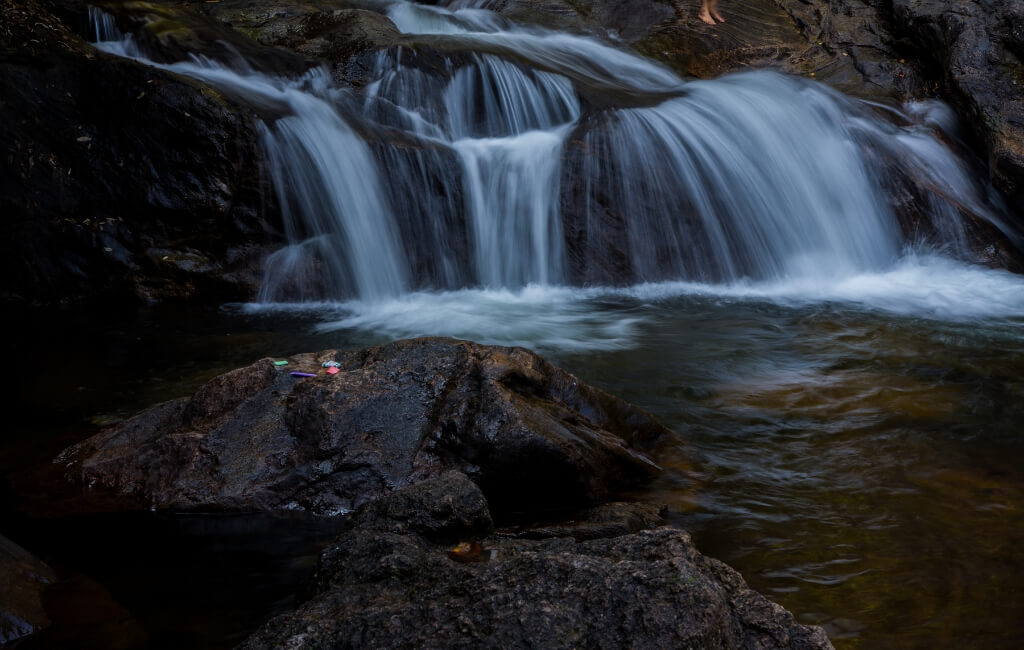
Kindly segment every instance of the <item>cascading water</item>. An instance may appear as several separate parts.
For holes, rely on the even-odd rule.
[[[165,65],[150,63],[213,84],[259,106],[270,107],[283,116],[263,126],[263,138],[270,173],[280,201],[286,233],[291,243],[269,257],[260,298],[272,299],[355,294],[370,300],[400,294],[408,289],[408,269],[399,243],[393,213],[380,184],[381,175],[367,145],[340,116],[335,105],[346,100],[343,91],[331,87],[326,72],[316,68],[298,80],[279,80],[255,73],[241,61],[236,71],[207,59],[195,58],[191,61]],[[130,38],[123,37],[108,16],[95,11],[90,14],[103,41],[97,46],[109,52],[138,59],[143,57]]]
[[[359,58],[358,71],[371,70],[358,88],[338,88],[323,69],[287,80],[256,72],[244,64],[194,59],[161,67],[202,80],[264,114],[265,160],[283,209],[289,244],[269,258],[260,303],[228,307],[224,325],[195,327],[178,305],[144,322],[147,333],[114,346],[146,362],[89,357],[67,368],[114,367],[119,396],[134,367],[135,401],[186,393],[153,376],[155,367],[199,385],[194,351],[226,368],[249,362],[255,345],[267,353],[361,346],[396,338],[432,334],[532,347],[581,378],[648,409],[681,435],[662,444],[664,476],[645,497],[668,506],[703,551],[735,566],[755,588],[848,645],[868,647],[1010,647],[1019,615],[1024,546],[1015,515],[1024,505],[1020,463],[1024,353],[1024,277],[974,263],[980,228],[1017,242],[989,191],[951,150],[950,110],[933,101],[895,108],[854,101],[813,82],[762,71],[685,83],[664,68],[585,38],[516,26],[487,10],[394,3],[384,9],[412,44]],[[91,31],[104,51],[145,60],[144,54],[98,10]],[[170,327],[140,355],[130,346],[166,319]],[[48,349],[49,322],[26,349]],[[92,369],[79,382],[97,394]],[[220,333],[246,331],[246,344]]]
[[[883,268],[896,260],[901,248],[898,227],[861,152],[862,145],[879,139],[879,134],[868,132],[857,138],[849,104],[831,93],[772,73],[749,73],[716,81],[689,83],[687,95],[655,107],[620,111],[603,127],[586,133],[586,148],[597,153],[584,161],[583,179],[588,205],[612,206],[621,216],[625,247],[637,280],[688,278],[722,282],[743,278],[768,279],[824,273],[844,276],[857,271]],[[597,221],[594,208],[584,213],[590,223]],[[588,256],[601,252],[586,248]]]
[[[90,35],[96,44],[107,42],[122,42],[126,39],[117,27],[113,16],[96,7],[89,6],[88,9],[88,17],[90,25]],[[125,55],[124,50],[118,53]]]
[[[685,83],[661,66],[586,38],[513,26],[492,12],[473,7],[451,10],[399,1],[386,12],[403,33],[449,42],[444,68],[420,64],[416,50],[399,48],[379,53],[371,80],[361,92],[333,87],[326,72],[314,69],[299,79],[275,79],[246,68],[197,59],[163,66],[218,86],[277,115],[263,129],[269,171],[281,203],[290,244],[269,258],[260,301],[351,300],[341,324],[381,327],[350,312],[377,311],[383,320],[413,318],[408,333],[478,334],[449,328],[452,291],[498,291],[514,303],[525,287],[676,282],[677,291],[701,283],[727,293],[743,286],[788,287],[822,296],[851,278],[886,272],[939,251],[966,259],[971,255],[963,215],[983,221],[1013,238],[964,166],[936,137],[922,106],[885,120],[881,108],[850,100],[818,84],[765,71]],[[95,33],[106,50],[143,59],[101,13],[94,13]],[[915,224],[902,223],[888,196],[896,185],[919,198]],[[424,322],[422,298],[433,294],[438,302],[436,321]],[[594,295],[590,290],[571,294],[584,302]],[[391,134],[376,141],[369,133]]]
[[[297,282],[302,296],[307,287],[325,279],[329,296],[353,292],[367,299],[396,295],[408,288],[408,270],[398,240],[393,212],[380,187],[380,176],[367,146],[347,125],[325,98],[331,95],[322,72],[314,71],[306,79],[317,88],[308,92],[285,91],[285,98],[294,114],[276,121],[265,133],[265,145],[273,179],[281,202],[289,238],[294,243],[271,256],[261,296],[269,299],[281,295],[281,284],[293,285]],[[308,277],[318,271],[328,278]]]

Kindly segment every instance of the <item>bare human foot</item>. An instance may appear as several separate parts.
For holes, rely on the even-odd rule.
[[[709,25],[714,25],[715,21],[712,17],[706,6],[702,6],[699,15],[700,20]]]
[[[725,23],[725,20],[717,10],[713,10],[709,13],[715,20],[721,23]],[[704,19],[702,15],[702,21]],[[704,22],[708,22],[706,19]]]

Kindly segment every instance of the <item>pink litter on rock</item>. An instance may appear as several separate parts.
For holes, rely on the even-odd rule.
[[[341,370],[337,367],[330,367],[326,369],[326,373],[330,375],[336,374],[337,373]]]

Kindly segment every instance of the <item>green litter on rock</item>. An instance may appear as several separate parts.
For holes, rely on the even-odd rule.
[[[278,360],[280,361],[275,361],[273,362],[275,366],[281,366],[288,365],[288,361],[286,360]]]

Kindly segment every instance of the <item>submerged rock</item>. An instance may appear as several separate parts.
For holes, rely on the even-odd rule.
[[[56,577],[52,569],[27,551],[5,537],[0,536],[0,646],[39,631],[49,625],[50,621],[43,606],[42,595],[44,589],[55,581]]]
[[[734,570],[697,552],[687,532],[665,527],[630,532],[614,529],[606,536],[579,542],[569,535],[530,540],[488,535],[489,509],[481,491],[462,474],[453,471],[386,496],[354,513],[347,530],[321,555],[315,596],[292,613],[273,619],[240,646],[249,649],[292,647],[546,647],[832,648],[821,628],[797,624],[790,613],[750,589]],[[620,519],[630,520],[629,506],[619,505]],[[462,553],[452,550],[453,542],[464,540],[456,549],[473,549]]]
[[[86,509],[95,508],[110,493],[128,498],[137,507],[216,510],[304,509],[323,514],[337,514],[411,483],[456,467],[474,477],[499,511],[568,506],[599,500],[660,471],[644,453],[670,432],[644,412],[584,383],[524,349],[487,346],[446,339],[424,338],[348,352],[329,351],[292,357],[288,366],[275,366],[269,358],[213,379],[191,397],[160,404],[63,452],[55,462],[65,465],[66,477],[84,487]],[[327,360],[341,364],[339,373],[327,376],[320,365]],[[292,376],[292,372],[320,373],[312,379]]]

